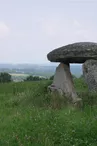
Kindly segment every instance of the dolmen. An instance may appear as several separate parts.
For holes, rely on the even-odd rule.
[[[70,98],[73,103],[76,103],[81,100],[78,96],[75,90],[73,81],[70,69],[70,63],[79,63],[83,64],[82,69],[83,67],[83,75],[86,82],[87,83],[90,90],[96,90],[97,92],[97,43],[87,42],[77,42],[79,43],[75,43],[60,47],[60,48],[55,49],[49,53],[47,55],[48,60],[52,62],[60,62],[60,63],[56,69],[55,76],[54,74],[54,79],[52,85],[49,86],[49,89],[52,91],[58,91],[61,95],[65,94],[66,97]]]

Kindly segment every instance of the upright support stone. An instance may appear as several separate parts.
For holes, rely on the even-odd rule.
[[[97,60],[94,60],[90,59],[92,60],[87,60],[83,65],[83,75],[86,82],[90,91],[96,91],[97,93]]]
[[[77,102],[79,99],[74,88],[72,76],[70,71],[70,67],[69,64],[60,63],[58,67],[57,66],[54,78],[53,83],[51,86],[48,87],[53,91],[53,90],[57,90],[61,95],[64,94],[69,98],[71,99],[73,103]]]

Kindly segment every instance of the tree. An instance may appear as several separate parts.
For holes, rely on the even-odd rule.
[[[82,75],[81,74],[80,79],[84,79],[84,76]]]
[[[32,81],[33,80],[33,76],[29,76],[23,81]]]
[[[2,83],[11,82],[12,81],[11,76],[10,74],[5,72],[1,72],[0,75],[0,82]]]
[[[76,79],[76,76],[72,74],[72,78],[75,79]]]
[[[53,75],[48,79],[53,80],[54,79],[54,75]]]
[[[45,80],[45,78],[42,78],[38,76],[33,76],[31,75],[27,77],[24,81],[36,81]]]
[[[53,75],[48,79],[53,80],[54,79],[54,75]],[[72,74],[72,78],[75,79],[76,79],[76,76]]]

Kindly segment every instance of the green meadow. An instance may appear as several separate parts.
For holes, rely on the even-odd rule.
[[[30,82],[8,83],[0,84],[0,146],[97,146],[97,94],[91,93],[89,92],[87,87],[83,80],[84,79],[78,78],[80,79],[74,79],[74,84],[78,94],[82,99],[83,101],[83,106],[80,108],[76,108],[69,104],[68,103],[65,98],[60,99],[59,97],[53,98],[52,96],[47,90],[48,85],[51,84],[51,81]]]

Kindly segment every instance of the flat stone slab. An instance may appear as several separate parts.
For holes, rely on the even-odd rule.
[[[87,42],[80,42],[78,43],[70,44],[56,49],[52,51],[48,54],[47,55],[48,60],[52,62],[56,62],[71,63],[83,63],[87,60],[92,59],[97,60],[97,43]]]

